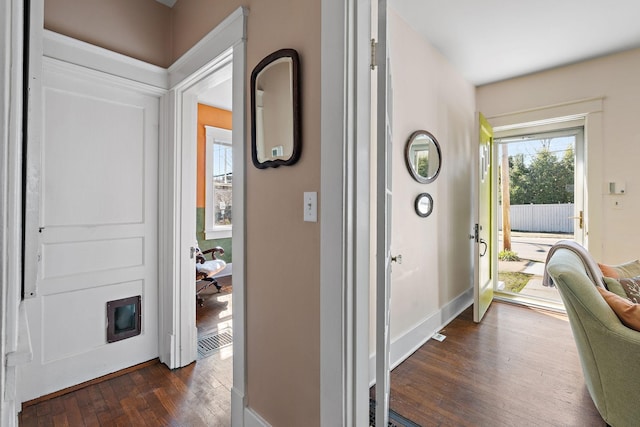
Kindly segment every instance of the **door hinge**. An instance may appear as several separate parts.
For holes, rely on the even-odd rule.
[[[376,64],[376,55],[377,43],[375,39],[371,39],[370,48],[371,46],[370,59],[370,66],[371,70],[375,70]]]
[[[479,243],[480,241],[479,231],[482,230],[482,226],[478,225],[480,224],[475,224],[474,227],[474,235],[469,237],[474,238],[475,242]]]

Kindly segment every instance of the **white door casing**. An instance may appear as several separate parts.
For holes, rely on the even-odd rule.
[[[17,371],[20,364],[28,362],[32,356],[28,340],[20,334],[26,329],[24,310],[20,308],[21,291],[20,286],[22,271],[22,154],[23,83],[23,42],[24,2],[17,0],[0,0],[0,49],[0,229],[0,251],[3,255],[0,264],[0,338],[0,352],[3,356],[3,368],[0,374],[0,426],[18,426],[18,420],[16,415],[20,407],[20,403],[17,398]]]
[[[345,425],[362,426],[368,425],[369,403],[369,335],[363,332],[369,330],[370,268],[370,236],[371,218],[370,196],[371,149],[372,80],[370,48],[373,4],[370,0],[322,0],[321,85],[321,184],[322,206],[320,210],[321,237],[320,280],[320,406],[321,426]]]
[[[576,100],[558,104],[539,106],[527,110],[510,113],[502,113],[488,118],[494,127],[495,132],[502,137],[515,133],[526,132],[526,128],[533,128],[551,130],[561,127],[570,127],[572,123],[584,127],[584,139],[580,153],[576,147],[576,183],[582,182],[583,189],[575,188],[575,198],[576,212],[582,205],[584,227],[581,234],[576,233],[576,239],[589,249],[594,258],[602,258],[602,245],[589,245],[589,241],[602,241],[602,211],[599,197],[589,197],[589,189],[599,189],[605,181],[602,162],[599,155],[592,153],[600,153],[603,149],[603,122],[604,98],[596,97]]]
[[[392,131],[391,126],[392,108],[391,80],[389,62],[387,28],[387,0],[378,1],[377,19],[378,33],[376,52],[377,89],[376,138],[377,142],[376,187],[376,299],[376,405],[375,418],[377,427],[388,426],[390,377],[390,304],[391,260],[390,245],[391,241],[392,183]]]
[[[247,411],[245,399],[245,240],[244,211],[245,201],[245,138],[246,60],[245,55],[247,9],[242,7],[237,9],[172,65],[169,69],[169,84],[171,89],[163,101],[167,108],[166,138],[161,151],[161,193],[165,198],[161,204],[161,227],[167,231],[162,235],[161,252],[167,261],[163,272],[168,278],[161,291],[161,310],[165,315],[161,327],[161,360],[171,368],[185,366],[197,359],[197,330],[195,326],[195,262],[189,249],[195,244],[196,139],[197,109],[198,94],[219,69],[232,62],[232,108],[234,112],[232,120],[233,170],[234,180],[233,201],[234,217],[238,220],[233,228],[232,240],[234,264],[233,275],[233,352],[232,425],[244,425],[246,417],[253,416]]]

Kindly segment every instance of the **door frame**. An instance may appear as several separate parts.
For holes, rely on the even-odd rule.
[[[0,33],[0,121],[0,174],[2,178],[0,188],[0,253],[4,254],[0,266],[0,329],[2,333],[0,340],[0,354],[5,355],[0,380],[0,391],[2,398],[0,405],[0,426],[18,425],[17,416],[20,406],[17,397],[17,366],[28,361],[30,354],[28,343],[24,338],[26,316],[21,306],[22,263],[23,259],[22,220],[22,193],[23,119],[24,109],[23,88],[28,83],[23,80],[23,57],[25,44],[24,29],[24,2],[17,0],[0,0],[0,27],[6,30]]]
[[[600,153],[603,149],[603,139],[602,134],[603,122],[604,98],[596,97],[543,106],[515,112],[492,115],[487,117],[494,130],[494,137],[497,133],[502,137],[513,131],[520,133],[524,128],[535,127],[539,130],[546,126],[552,128],[559,123],[565,123],[569,126],[572,121],[580,121],[584,125],[583,158],[583,174],[584,178],[583,199],[584,216],[583,244],[595,258],[602,258],[602,245],[589,245],[589,241],[602,242],[602,210],[599,205],[599,196],[588,197],[590,191],[597,195],[604,181],[603,170]],[[494,241],[497,241],[497,226],[495,232]]]
[[[535,126],[511,127],[505,131],[498,129],[494,134],[495,145],[497,151],[501,145],[507,145],[513,142],[504,142],[501,140],[517,137],[539,136],[541,138],[558,133],[572,134],[575,138],[574,157],[575,155],[574,172],[574,219],[577,219],[581,212],[586,215],[585,199],[586,179],[585,156],[585,117],[578,117]],[[586,230],[584,226],[580,228],[574,226],[574,241],[585,246]],[[496,223],[498,212],[497,207],[496,210]]]
[[[320,425],[345,425],[362,426],[369,425],[369,361],[370,241],[371,213],[370,184],[372,141],[370,52],[372,9],[375,3],[370,0],[321,0],[321,184],[322,206],[320,213],[321,234],[320,316]]]
[[[524,129],[534,127],[538,130],[545,130],[544,125],[550,130],[557,128],[557,123],[566,123],[568,128],[573,123],[581,123],[584,127],[583,159],[584,191],[584,214],[585,228],[583,232],[584,236],[584,244],[595,257],[601,257],[601,246],[589,247],[589,240],[602,241],[602,211],[597,197],[589,197],[589,192],[598,193],[602,187],[604,180],[602,163],[600,162],[603,145],[602,129],[603,125],[604,98],[596,97],[534,108],[527,110],[496,115],[486,117],[494,129],[494,135],[506,136],[511,132],[521,133]]]
[[[233,308],[234,328],[233,384],[231,392],[232,418],[235,424],[244,425],[246,377],[245,326],[245,236],[244,211],[245,207],[246,61],[246,24],[248,9],[241,7],[237,9],[172,65],[168,68],[170,92],[162,99],[164,111],[160,159],[160,255],[165,261],[162,265],[160,289],[160,359],[171,368],[186,366],[197,359],[197,329],[195,325],[195,271],[190,249],[195,245],[196,155],[195,123],[197,123],[197,88],[209,78],[232,56],[233,127],[234,185],[233,202],[235,215],[242,220],[235,225],[232,237],[234,260]]]

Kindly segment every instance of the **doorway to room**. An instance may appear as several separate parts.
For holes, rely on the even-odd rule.
[[[164,343],[166,363],[171,368],[192,367],[207,376],[207,384],[214,386],[206,392],[219,392],[230,398],[230,405],[225,405],[227,418],[231,409],[231,418],[242,419],[245,415],[245,357],[244,288],[245,280],[244,269],[245,237],[244,226],[245,192],[244,188],[245,162],[245,93],[246,23],[247,9],[238,8],[174,64],[169,71],[170,90],[165,99],[169,116],[168,125],[165,130],[168,136],[163,155],[162,187],[168,196],[164,200],[163,220],[166,225],[163,243],[167,261],[166,275],[170,278],[165,283],[163,296],[167,309],[164,313],[163,331],[170,337]],[[229,65],[231,73],[232,122],[233,184],[233,218],[238,226],[232,232],[233,274],[232,298],[233,314],[233,357],[228,358],[233,370],[227,373],[228,384],[232,384],[230,392],[227,387],[218,388],[216,383],[209,380],[210,372],[206,370],[207,363],[202,359],[196,364],[191,363],[198,360],[198,331],[196,325],[196,273],[195,264],[197,241],[196,212],[197,188],[197,110],[201,95],[213,87],[219,72]]]
[[[573,240],[584,244],[584,155],[584,130],[582,126],[558,128],[550,131],[531,129],[511,135],[499,136],[495,139],[497,155],[497,208],[495,213],[498,226],[498,279],[495,292],[506,299],[561,309],[563,305],[557,289],[543,286],[542,279],[547,253],[554,244],[561,240]]]
[[[195,125],[193,136],[195,140],[195,170],[191,180],[195,185],[195,205],[189,220],[195,222],[195,236],[199,255],[195,257],[196,272],[195,297],[187,300],[186,304],[195,304],[195,327],[197,331],[197,363],[199,372],[207,377],[209,382],[214,385],[211,392],[216,394],[216,404],[222,408],[229,408],[233,383],[233,252],[232,241],[234,220],[243,221],[242,216],[234,218],[233,203],[233,178],[234,174],[233,151],[233,55],[228,56],[189,91],[195,96],[187,98],[193,104],[190,108],[195,113],[196,121],[184,122],[183,126]],[[231,415],[228,411],[219,411],[216,416],[228,423]]]

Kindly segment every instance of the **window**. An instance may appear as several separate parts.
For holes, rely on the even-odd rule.
[[[232,131],[214,127],[205,126],[206,132],[206,180],[205,233],[206,239],[231,238],[232,228],[232,189],[233,173],[232,150]]]

